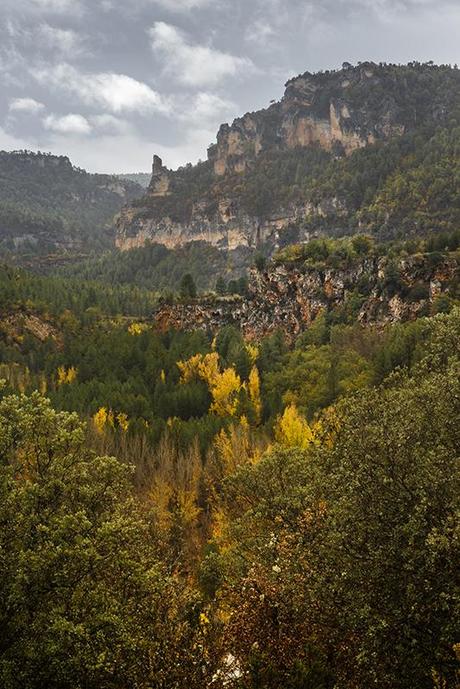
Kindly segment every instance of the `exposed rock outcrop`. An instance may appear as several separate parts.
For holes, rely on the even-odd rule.
[[[3,338],[10,344],[16,344],[22,342],[25,335],[30,335],[41,342],[45,342],[48,339],[55,341],[59,347],[62,343],[62,335],[49,318],[37,313],[25,310],[18,310],[7,313],[0,314],[0,339]]]
[[[427,311],[435,298],[449,290],[449,286],[459,273],[458,257],[447,256],[432,266],[428,255],[416,255],[401,260],[397,267],[399,275],[397,283],[390,285],[387,279],[389,263],[388,258],[364,258],[350,267],[321,269],[295,265],[273,265],[263,272],[252,269],[250,276],[248,297],[207,298],[189,303],[162,304],[155,314],[154,319],[157,327],[163,331],[172,328],[189,330],[202,329],[214,332],[226,325],[233,324],[240,328],[248,339],[257,340],[278,329],[284,332],[288,340],[292,341],[302,332],[307,329],[319,314],[346,306],[353,294],[357,300],[358,320],[361,324],[374,323],[382,324],[413,319]]]
[[[144,246],[146,242],[154,242],[165,246],[171,250],[193,241],[204,241],[220,249],[232,251],[240,247],[254,248],[271,241],[276,247],[281,233],[299,218],[303,217],[309,210],[304,206],[292,206],[272,214],[270,218],[262,219],[249,215],[229,198],[222,198],[219,202],[217,210],[210,217],[206,202],[197,202],[192,209],[190,220],[183,222],[168,215],[163,216],[154,212],[140,214],[135,207],[125,207],[118,216],[117,223],[118,230],[115,241],[117,247],[122,250]],[[305,240],[318,235],[305,233],[301,238]],[[322,207],[318,207],[318,214],[322,213]]]
[[[366,108],[365,99],[357,104],[347,95],[354,88],[359,88],[363,93],[379,83],[379,79],[374,70],[363,68],[347,70],[348,78],[344,79],[341,71],[328,78],[327,91],[323,82],[315,75],[306,73],[287,82],[285,93],[282,99],[265,110],[245,115],[235,120],[231,126],[227,124],[222,125],[217,136],[217,144],[209,148],[208,157],[213,163],[215,175],[221,176],[229,172],[244,172],[261,152],[272,148],[287,149],[317,145],[327,150],[339,147],[347,154],[370,143],[404,133],[406,127],[404,115],[394,102],[383,103],[377,117]]]
[[[170,176],[167,168],[163,166],[162,160],[156,155],[154,154],[152,168],[152,176],[147,193],[152,196],[163,197],[171,193],[170,188]]]
[[[305,220],[310,228],[324,217],[345,218],[349,199],[340,197],[334,190],[311,195],[302,179],[316,160],[311,151],[320,151],[323,169],[330,161],[347,157],[355,151],[376,143],[384,143],[434,121],[442,123],[448,115],[451,95],[455,87],[447,89],[436,66],[424,65],[404,67],[364,63],[354,67],[345,63],[341,70],[314,74],[307,72],[288,81],[282,99],[265,109],[247,114],[221,126],[215,143],[208,148],[208,161],[174,171],[167,170],[158,156],[154,157],[152,180],[144,198],[122,210],[116,221],[116,246],[123,250],[152,241],[174,248],[191,241],[206,241],[222,249],[230,249],[240,246],[252,247],[267,243],[275,247],[283,243],[282,236],[290,226],[300,227]],[[278,203],[269,203],[274,191],[269,179],[279,181],[278,188],[288,188]],[[452,83],[458,84],[458,70],[451,70]],[[427,92],[426,83],[433,83],[436,87]],[[293,168],[292,174],[286,176],[286,168]],[[309,238],[303,234],[296,239],[301,241]],[[343,224],[348,232],[346,218]]]

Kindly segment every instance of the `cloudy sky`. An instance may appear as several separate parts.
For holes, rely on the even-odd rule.
[[[93,172],[149,171],[153,152],[159,154],[170,168],[206,157],[206,147],[214,140],[218,125],[248,111],[267,106],[271,99],[280,99],[286,79],[301,72],[338,67],[344,61],[354,62],[366,60],[400,62],[414,60],[460,64],[460,0],[21,0],[1,0],[0,39],[0,149],[28,148],[69,155],[74,163]]]

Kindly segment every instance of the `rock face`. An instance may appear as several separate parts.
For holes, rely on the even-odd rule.
[[[147,192],[150,196],[157,197],[164,197],[171,193],[170,188],[170,177],[167,169],[163,166],[161,158],[154,154],[152,168],[152,176]]]
[[[263,192],[270,196],[270,185],[263,191],[266,176],[277,177],[276,166],[299,166],[301,176],[312,163],[308,157],[291,158],[289,164],[286,157],[299,151],[321,151],[325,166],[329,160],[347,157],[356,150],[403,135],[428,122],[441,121],[447,116],[449,95],[434,67],[426,66],[404,68],[366,63],[353,67],[346,62],[341,70],[315,74],[305,73],[288,81],[283,98],[266,109],[246,114],[230,124],[222,124],[217,135],[217,142],[208,148],[208,161],[174,171],[167,170],[159,157],[154,156],[152,180],[145,196],[134,204],[123,209],[116,221],[116,245],[121,249],[128,249],[152,241],[174,248],[191,241],[206,241],[222,249],[232,249],[239,246],[254,247],[264,243],[278,245],[286,228],[312,217],[343,214],[345,204],[333,194],[326,199],[308,198],[289,200],[289,195],[267,213],[263,209]],[[438,87],[429,93],[425,86],[431,78]],[[457,72],[452,69],[452,78],[456,84]],[[268,158],[272,167],[263,167]],[[289,186],[296,185],[295,176]]]
[[[125,250],[144,246],[148,241],[164,245],[171,250],[193,241],[205,241],[211,245],[224,250],[233,251],[241,247],[255,248],[270,241],[275,245],[281,233],[298,218],[302,217],[307,210],[302,206],[293,206],[287,209],[281,209],[268,218],[262,219],[250,215],[239,207],[229,198],[222,198],[219,202],[216,212],[210,215],[205,201],[194,204],[190,219],[184,222],[169,214],[162,215],[150,207],[148,212],[139,213],[138,208],[129,206],[124,208],[116,219],[117,230],[115,242],[118,249]],[[157,192],[151,196],[160,196]],[[305,235],[304,239],[310,238]]]
[[[48,338],[56,342],[60,346],[63,340],[62,335],[52,322],[47,318],[31,311],[25,311],[18,310],[8,313],[0,313],[0,337],[4,338],[8,344],[14,344],[22,342],[24,335],[30,335],[44,343]]]
[[[317,144],[328,151],[338,147],[347,154],[370,143],[404,133],[406,126],[406,120],[401,110],[390,100],[382,103],[378,113],[371,113],[366,107],[364,94],[379,84],[379,78],[371,65],[366,68],[350,69],[333,74],[325,81],[312,74],[306,73],[287,82],[285,93],[281,101],[272,105],[267,109],[236,119],[231,126],[227,124],[222,125],[217,136],[217,144],[208,149],[208,157],[212,161],[216,175],[221,176],[230,171],[243,172],[260,153],[269,149],[290,149]],[[364,97],[357,103],[348,96],[353,89],[359,89]]]
[[[160,330],[176,329],[187,330],[202,329],[214,332],[226,325],[235,325],[241,329],[247,339],[258,340],[276,330],[282,330],[291,343],[297,336],[308,328],[319,314],[349,305],[352,294],[358,299],[358,321],[364,325],[370,323],[382,324],[413,319],[427,311],[435,298],[444,293],[448,294],[450,285],[459,273],[458,258],[448,255],[432,266],[428,255],[416,255],[400,261],[398,267],[399,281],[393,288],[385,283],[389,262],[387,258],[366,258],[347,268],[309,268],[293,265],[275,265],[263,272],[251,270],[248,298],[230,297],[198,300],[192,303],[162,304],[155,313],[154,322]]]

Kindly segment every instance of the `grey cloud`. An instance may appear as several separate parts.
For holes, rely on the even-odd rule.
[[[30,51],[31,45],[37,54],[52,56],[59,58],[68,57],[74,59],[83,54],[89,54],[84,37],[72,28],[62,28],[44,21],[40,23],[33,22],[27,25],[22,25],[16,20],[7,22],[6,29],[7,39],[11,46],[19,53]]]
[[[79,33],[71,29],[63,29],[46,23],[42,23],[36,30],[35,37],[40,43],[41,47],[68,58],[75,58],[84,52],[84,42]]]
[[[22,0],[18,2],[15,0],[2,0],[2,10],[16,16],[38,15],[49,16],[55,15],[60,16],[81,16],[85,10],[85,4],[84,0]]]
[[[29,0],[30,4],[40,10],[55,12],[59,13],[72,11],[75,6],[79,4],[79,3],[72,0]]]
[[[188,12],[195,9],[204,7],[209,6],[214,2],[215,4],[216,0],[151,0],[153,3],[170,11],[174,13],[179,13]]]
[[[262,107],[282,95],[284,81],[300,71],[335,68],[345,61],[367,60],[401,62],[414,59],[441,62],[460,62],[460,6],[458,0],[129,0],[2,0],[3,22],[0,26],[0,146],[21,144],[71,155],[77,164],[96,170],[148,169],[153,151],[158,152],[171,167],[203,156],[220,123],[242,113]]]

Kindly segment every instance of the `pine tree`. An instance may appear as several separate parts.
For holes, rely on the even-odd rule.
[[[181,297],[186,298],[196,298],[197,294],[196,284],[191,274],[187,272],[183,277],[180,284],[180,293]]]
[[[225,294],[227,290],[227,286],[225,281],[223,277],[219,276],[217,279],[216,284],[216,290],[217,294],[221,295]]]

